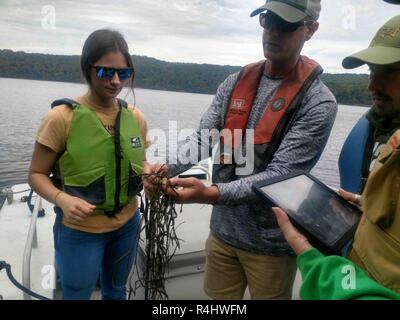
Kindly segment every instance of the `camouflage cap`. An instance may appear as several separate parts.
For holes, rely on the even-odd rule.
[[[345,58],[342,63],[343,67],[347,69],[350,69],[358,67],[364,64],[371,64],[382,65],[400,62],[400,15],[398,15],[386,22],[378,31],[367,49],[363,50]]]

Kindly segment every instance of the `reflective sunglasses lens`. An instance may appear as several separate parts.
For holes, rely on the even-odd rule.
[[[98,78],[103,79],[111,79],[113,76],[115,72],[114,70],[110,68],[100,67],[96,67],[96,74]]]
[[[102,68],[96,68],[96,76],[101,79],[103,76],[103,72]]]
[[[122,80],[126,80],[130,78],[131,77],[133,73],[133,69],[131,68],[124,68],[126,69],[122,69],[118,70],[118,74],[120,79]]]
[[[128,68],[118,69],[103,67],[93,67],[96,69],[96,73],[97,77],[101,79],[105,79],[109,80],[113,78],[115,73],[117,72],[120,79],[120,80],[124,80],[123,81],[128,79],[132,76],[133,72],[133,68]]]
[[[115,74],[115,70],[111,68],[103,68],[103,78],[107,79],[111,79],[114,75]]]

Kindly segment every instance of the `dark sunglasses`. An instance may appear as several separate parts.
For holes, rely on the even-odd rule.
[[[119,76],[120,80],[124,81],[127,80],[132,77],[134,71],[133,68],[127,67],[129,68],[123,68],[119,69],[107,67],[99,66],[92,66],[94,65],[90,66],[96,70],[96,74],[99,79],[108,79],[106,80],[112,79],[115,73],[117,72],[118,76]]]
[[[310,20],[306,21],[301,21],[294,23],[290,23],[281,18],[277,15],[270,12],[266,12],[268,13],[261,13],[259,16],[259,21],[261,26],[266,29],[274,28],[276,30],[280,32],[293,32],[295,31],[300,27],[304,26],[313,22],[313,21]]]

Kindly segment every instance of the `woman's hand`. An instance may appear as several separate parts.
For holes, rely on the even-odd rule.
[[[62,192],[56,197],[56,204],[61,208],[66,219],[70,222],[74,223],[83,221],[95,210],[96,206],[89,203],[79,198],[71,196],[66,193]]]
[[[276,216],[277,220],[279,226],[282,231],[285,238],[288,243],[298,256],[299,255],[307,251],[312,248],[307,238],[303,235],[293,226],[288,217],[286,213],[280,208],[274,207],[272,209]]]
[[[155,176],[155,174],[162,174],[166,176],[168,175],[168,166],[164,164],[150,164],[146,161],[145,163],[144,161],[143,172],[143,184],[146,197],[150,199],[153,197],[158,187],[157,184],[157,180]]]
[[[339,189],[339,195],[349,202],[356,206],[360,209],[362,209],[362,199],[360,195],[346,191],[342,189]]]

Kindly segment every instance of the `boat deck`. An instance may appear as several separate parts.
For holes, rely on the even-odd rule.
[[[0,212],[0,260],[4,260],[11,265],[11,269],[14,276],[18,282],[22,283],[22,270],[24,251],[31,222],[32,215],[26,203],[19,200],[24,196],[27,196],[29,192],[25,192],[15,194],[12,204],[5,202]],[[45,216],[37,219],[37,235],[36,239],[37,247],[32,249],[31,260],[31,289],[35,292],[53,299],[53,292],[52,285],[54,273],[54,258],[53,237],[52,228],[54,223],[55,215],[49,202],[43,200],[42,205],[45,210]],[[0,295],[6,300],[16,300],[23,299],[23,293],[15,287],[9,280],[6,274],[5,270],[0,272]],[[28,184],[23,184],[12,187],[14,193],[29,189]],[[31,200],[34,202],[35,198]]]
[[[207,205],[191,204],[183,206],[183,212],[179,214],[175,225],[179,226],[176,231],[179,238],[183,240],[180,248],[171,261],[169,273],[166,277],[166,288],[170,299],[183,300],[203,300],[208,298],[203,291],[203,283],[205,255],[204,251],[205,241],[209,232],[209,224],[211,212],[211,206]],[[0,260],[4,260],[11,265],[13,275],[19,282],[23,284],[23,265],[24,253],[32,218],[31,214],[26,203],[20,202],[21,197],[28,196],[28,192],[16,193],[30,188],[27,184],[15,185],[12,189],[15,194],[12,204],[5,202],[0,212]],[[45,210],[45,216],[37,219],[36,246],[34,237],[30,268],[30,281],[25,281],[25,286],[29,286],[35,292],[52,299],[61,299],[60,291],[56,289],[54,261],[53,234],[53,226],[55,218],[52,204],[42,199],[42,206]],[[11,300],[29,299],[7,279],[7,276],[4,269],[0,273],[0,299]],[[293,299],[299,299],[299,288],[301,284],[301,279],[298,272],[293,291]],[[93,294],[92,299],[101,299],[98,290]],[[139,293],[132,299],[140,299],[144,296]],[[250,299],[247,291],[244,299]],[[31,202],[35,203],[36,197]]]

